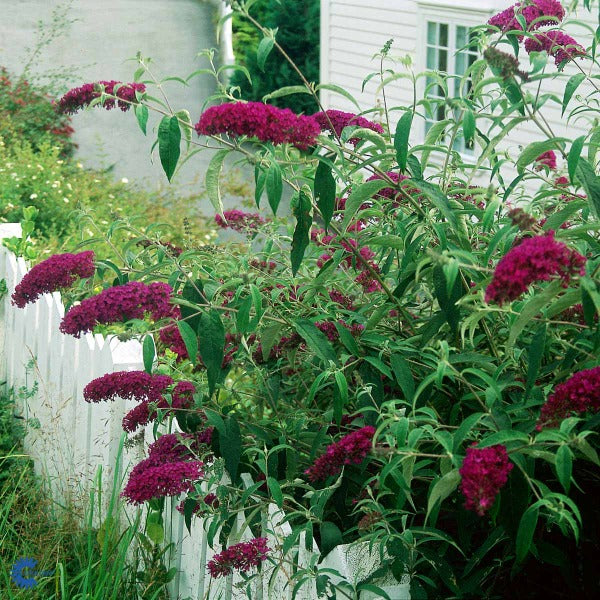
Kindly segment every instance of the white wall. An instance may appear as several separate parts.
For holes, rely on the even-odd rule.
[[[74,66],[77,76],[64,82],[67,88],[100,79],[130,81],[137,67],[135,62],[126,62],[139,51],[155,60],[155,70],[158,77],[175,75],[184,77],[195,70],[207,66],[196,57],[200,50],[217,45],[215,34],[216,15],[215,4],[201,0],[73,0],[67,18],[75,21],[64,33],[44,50],[34,70],[41,73],[54,69],[63,70]],[[151,187],[167,183],[156,155],[153,166],[149,153],[156,134],[149,130],[147,139],[140,131],[132,111],[125,114],[116,109],[109,112],[99,108],[74,115],[75,140],[79,145],[78,155],[87,166],[102,167],[113,165],[116,177],[134,179]],[[0,63],[16,74],[20,74],[28,57],[27,48],[35,45],[37,23],[41,20],[48,26],[54,9],[66,5],[63,0],[0,0]],[[189,108],[194,123],[199,117],[203,102],[214,90],[211,79],[203,75],[192,80],[187,88],[175,83],[166,83],[166,89],[175,109]],[[186,165],[181,181],[190,183],[202,177],[211,155],[201,153]],[[151,116],[153,127],[159,119]]]
[[[378,76],[368,81],[362,93],[362,81],[371,73],[379,70],[379,60],[371,58],[393,37],[390,56],[398,58],[410,55],[415,73],[425,70],[424,57],[425,38],[424,23],[427,15],[442,20],[448,15],[463,16],[466,25],[483,24],[495,13],[514,4],[514,0],[321,0],[321,82],[339,85],[350,92],[358,101],[363,110],[382,104],[382,94],[376,91],[380,81]],[[573,139],[586,133],[589,128],[584,121],[567,123],[566,118],[561,118],[559,105],[548,104],[543,110],[555,134]],[[526,123],[514,129],[500,148],[507,149],[513,157],[518,155],[519,146],[544,138],[533,123]],[[385,87],[388,107],[412,105],[412,83],[407,79],[399,79]],[[357,112],[352,103],[340,95],[323,89],[322,98],[325,107]],[[572,21],[566,30],[584,45],[589,45],[589,32]],[[555,93],[562,100],[566,78],[550,82],[545,82],[542,91]],[[578,18],[596,28],[598,14],[581,9],[571,20]],[[424,124],[421,119],[413,124],[412,143],[422,143],[424,134]],[[529,64],[526,53],[521,52],[521,63],[526,70]],[[575,66],[568,65],[564,73],[571,74],[578,72]],[[405,67],[398,62],[394,67],[397,72],[407,72]],[[582,84],[577,93],[583,95],[591,90]],[[589,69],[590,61],[581,61],[583,68]],[[533,83],[528,85],[534,94],[537,88]],[[547,69],[554,69],[553,60]]]

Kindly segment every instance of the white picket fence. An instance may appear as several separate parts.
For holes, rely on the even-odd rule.
[[[113,371],[143,369],[141,344],[136,341],[121,342],[116,339],[89,334],[77,339],[60,333],[59,324],[65,312],[59,293],[47,294],[23,310],[12,306],[10,296],[28,269],[27,263],[0,245],[0,278],[5,280],[8,292],[0,302],[0,380],[18,394],[18,410],[26,425],[25,449],[34,461],[36,472],[49,482],[53,496],[59,503],[80,509],[82,516],[97,469],[102,466],[104,497],[108,496],[116,468],[121,475],[144,457],[144,444],[152,441],[150,427],[136,446],[126,449],[119,455],[122,417],[135,405],[133,401],[120,400],[108,403],[88,404],[83,399],[83,388],[91,380]],[[167,502],[165,523],[166,538],[174,543],[168,567],[176,567],[177,573],[169,588],[172,599],[212,600],[245,598],[286,600],[292,598],[297,579],[293,579],[292,564],[314,570],[320,559],[317,547],[308,552],[302,542],[282,557],[281,543],[290,530],[283,520],[283,514],[274,504],[262,517],[263,535],[268,537],[278,567],[266,562],[260,574],[245,587],[239,576],[213,580],[207,572],[206,564],[221,548],[208,546],[203,520],[195,517],[192,522],[192,536],[185,527],[183,516],[175,510],[176,500]],[[379,551],[356,545],[349,548],[338,547],[319,563],[319,568],[336,569],[345,580],[355,583],[365,579],[377,568]],[[392,578],[379,583],[392,600],[409,599],[409,583],[396,584]],[[246,514],[239,513],[237,526],[229,537],[228,545],[254,537],[245,523]],[[299,600],[318,599],[313,576],[294,595]],[[20,235],[19,224],[0,224],[0,239]],[[366,591],[360,593],[360,600],[381,597]],[[248,476],[241,476],[247,485],[253,484]]]

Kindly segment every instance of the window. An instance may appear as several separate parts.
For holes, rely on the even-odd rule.
[[[431,102],[425,124],[425,134],[434,123],[447,118],[448,112],[454,110],[457,114],[460,110],[452,106],[452,99],[466,97],[471,89],[471,80],[462,78],[477,58],[477,50],[471,28],[466,24],[461,24],[460,20],[443,20],[426,16],[424,24],[425,34],[425,55],[424,68],[429,71],[437,71],[449,75],[444,82],[433,76],[426,77],[426,96]],[[455,150],[468,155],[473,153],[472,143],[467,146],[460,131],[452,144]]]

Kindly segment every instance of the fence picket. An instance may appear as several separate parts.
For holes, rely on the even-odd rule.
[[[114,472],[121,483],[133,465],[144,459],[145,447],[153,441],[153,428],[147,426],[133,443],[124,448],[117,463],[118,452],[122,435],[122,418],[136,403],[130,400],[118,399],[111,403],[87,404],[83,399],[83,389],[92,379],[111,372],[143,369],[141,344],[136,340],[124,341],[87,334],[78,339],[60,334],[59,325],[65,311],[59,294],[45,295],[24,310],[12,306],[10,297],[16,285],[27,272],[27,264],[0,245],[0,277],[5,279],[8,293],[0,302],[0,381],[5,381],[8,389],[29,391],[17,402],[17,411],[27,419],[27,432],[24,442],[25,450],[33,457],[36,472],[52,482],[51,490],[63,502],[82,508],[95,478],[97,468],[101,465],[103,473],[103,498],[109,499]],[[178,571],[168,587],[172,599],[191,598],[201,600],[236,600],[248,597],[248,588],[255,600],[291,600],[296,582],[291,565],[293,559],[297,569],[313,567],[319,555],[315,544],[312,552],[305,549],[303,534],[286,556],[282,556],[283,539],[292,532],[281,510],[271,504],[262,514],[262,533],[269,541],[272,561],[265,562],[260,572],[245,585],[240,574],[214,580],[207,571],[207,564],[222,548],[218,531],[210,548],[207,538],[207,518],[193,517],[191,535],[185,526],[183,517],[176,509],[179,498],[166,502],[165,519],[166,541],[174,543],[167,567]],[[253,515],[240,512],[225,546],[250,539],[253,535],[248,524]],[[317,597],[314,579],[309,579],[294,596],[298,600],[311,600]],[[13,224],[0,224],[0,239],[19,233]],[[125,513],[132,522],[139,508],[126,505]],[[252,485],[252,479],[247,474],[242,477],[246,486]],[[326,565],[336,565],[341,561],[333,557]]]

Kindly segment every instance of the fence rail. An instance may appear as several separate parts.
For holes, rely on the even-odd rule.
[[[122,399],[109,403],[89,404],[83,401],[83,388],[91,380],[113,371],[143,369],[142,346],[135,340],[122,342],[113,337],[88,334],[78,339],[60,333],[59,324],[65,312],[59,293],[47,294],[23,310],[12,306],[10,297],[16,285],[28,271],[27,263],[0,245],[0,279],[5,279],[7,292],[0,302],[0,380],[18,393],[17,411],[26,423],[25,450],[33,459],[36,473],[48,482],[55,499],[81,510],[82,517],[96,472],[101,466],[105,485],[112,481],[115,474],[121,475],[144,457],[144,444],[151,442],[151,427],[146,428],[143,441],[118,453],[122,436],[121,420],[136,403]],[[168,588],[172,599],[240,599],[312,600],[318,598],[313,576],[300,587],[292,576],[292,563],[298,568],[313,569],[320,557],[315,544],[309,552],[302,539],[284,557],[281,550],[282,540],[291,531],[281,511],[273,504],[262,515],[263,535],[269,538],[276,564],[266,563],[258,576],[245,585],[239,575],[217,580],[211,579],[205,566],[221,548],[208,546],[203,519],[193,518],[191,535],[186,529],[183,516],[175,509],[177,500],[167,501],[165,523],[166,536],[173,544],[167,567],[175,567],[178,572]],[[340,580],[361,581],[378,567],[378,551],[371,552],[363,545],[348,548],[338,547],[322,560],[321,565],[340,572]],[[251,532],[245,524],[246,515],[239,513],[237,525],[229,537],[227,545],[252,538]],[[410,598],[408,583],[396,584],[392,580],[381,586],[393,600]],[[0,224],[0,239],[20,235],[19,224]],[[382,597],[370,592],[361,592],[360,600]],[[253,483],[247,474],[241,477],[247,486]]]

